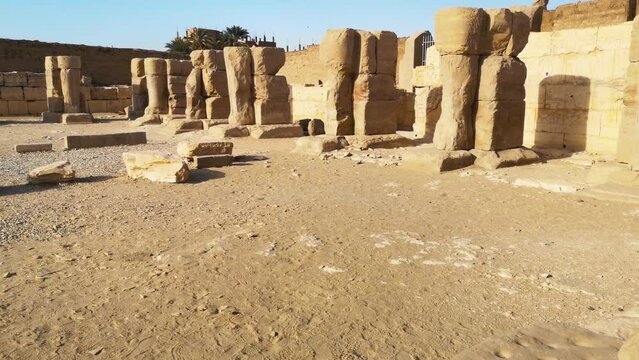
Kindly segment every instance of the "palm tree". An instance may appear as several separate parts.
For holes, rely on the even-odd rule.
[[[237,46],[242,44],[241,41],[242,40],[249,36],[249,31],[241,26],[234,25],[226,28],[223,32],[221,37],[226,47],[227,46]]]
[[[189,43],[183,38],[178,35],[174,39],[167,43],[166,42],[165,48],[170,52],[175,53],[179,53],[190,54],[191,50],[191,47]]]
[[[195,28],[193,30],[187,39],[187,41],[190,45],[191,50],[205,50],[213,48],[213,41],[205,29]]]

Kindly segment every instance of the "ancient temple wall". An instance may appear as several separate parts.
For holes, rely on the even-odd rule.
[[[617,142],[623,106],[623,94],[626,73],[629,63],[629,51],[632,26],[632,21],[617,25],[536,33],[531,33],[528,44],[520,56],[527,66],[528,71],[526,83],[526,111],[524,145],[545,148],[555,148],[614,155],[617,150]]]

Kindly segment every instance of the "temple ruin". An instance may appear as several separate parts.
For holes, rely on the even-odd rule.
[[[559,5],[543,0],[491,9],[483,1],[464,8],[461,2],[363,5],[359,3],[270,6],[246,5],[247,10],[269,21],[281,47],[267,31],[235,25],[222,29],[189,28],[184,36],[179,31],[161,51],[0,39],[0,198],[7,203],[0,207],[0,330],[0,358],[119,358],[304,359],[544,359],[639,360],[639,222],[639,4],[634,0],[592,0]],[[158,4],[152,13],[136,18],[136,38],[151,42],[147,27],[175,34],[160,18],[180,16]],[[281,23],[305,20],[293,46],[282,44]],[[196,19],[194,9],[185,7],[180,14]],[[210,4],[199,4],[197,12],[207,13]],[[213,15],[226,19],[223,7]],[[350,7],[358,7],[355,22]]]

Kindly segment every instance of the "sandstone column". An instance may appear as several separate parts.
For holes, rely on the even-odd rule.
[[[64,113],[80,113],[81,101],[80,102],[81,72],[81,58],[78,56],[58,56],[57,58],[58,66],[60,70],[60,79],[62,91],[64,98]]]
[[[325,66],[325,80],[323,84],[326,89],[326,114],[325,131],[327,135],[350,135],[354,133],[353,101],[353,94],[354,76],[358,71],[355,66],[359,67],[355,60],[357,33],[354,29],[341,29],[337,30],[328,30],[320,45],[320,57]]]
[[[186,106],[186,86],[187,78],[193,68],[190,60],[184,60],[166,59],[167,73],[167,78],[169,114],[174,115],[184,115]]]
[[[443,88],[442,99],[442,113],[435,130],[434,141],[436,148],[442,150],[471,150],[474,145],[473,116],[473,108],[477,88],[480,46],[480,37],[485,26],[487,15],[482,9],[470,8],[449,8],[437,11],[435,19],[435,38],[437,49],[441,55],[440,68]]]
[[[528,16],[519,12],[512,13],[509,9],[487,10],[489,24],[481,39],[481,51],[479,88],[477,96],[475,120],[475,148],[480,150],[497,151],[521,147],[523,143],[525,108],[525,90],[524,85],[527,73],[525,64],[516,57],[523,49],[527,43],[530,30],[530,24]]]
[[[229,125],[248,125],[255,124],[255,111],[251,100],[252,84],[252,61],[251,50],[247,47],[227,47],[223,49],[227,79],[230,105]]]
[[[128,116],[129,120],[133,120],[144,115],[144,110],[148,104],[148,96],[146,84],[146,80],[144,66],[144,58],[133,58],[131,61],[131,75],[132,103],[128,111]]]
[[[203,50],[203,67],[202,72],[203,90],[203,94],[205,98],[206,117],[209,119],[228,119],[230,112],[230,106],[227,76],[223,50]]]
[[[206,118],[205,107],[205,103],[203,93],[202,74],[202,70],[204,66],[204,57],[203,50],[195,50],[190,54],[192,66],[192,69],[186,80],[185,88],[186,96],[186,111],[185,109],[186,118],[191,120],[204,119]]]
[[[146,58],[144,61],[144,65],[147,88],[149,98],[148,105],[145,110],[145,114],[150,116],[168,113],[168,101],[167,78],[167,70],[165,60],[160,58]]]
[[[47,56],[45,59],[45,76],[47,96],[47,105],[49,113],[64,113],[64,98],[60,75],[60,70],[56,56]]]
[[[353,90],[353,103],[354,135],[363,135],[394,134],[397,130],[397,119],[399,111],[399,93],[395,86],[395,77],[391,73],[390,65],[396,63],[396,51],[384,52],[377,49],[388,49],[394,45],[396,48],[396,37],[395,33],[385,32],[372,33],[365,31],[357,31],[356,41],[356,48],[359,48],[359,60],[358,73]]]
[[[289,124],[292,122],[292,118],[289,100],[289,87],[285,76],[275,76],[285,62],[285,53],[283,48],[273,48],[255,47],[251,49],[253,65],[252,71],[253,75],[253,103],[255,111],[255,120],[257,125]]]

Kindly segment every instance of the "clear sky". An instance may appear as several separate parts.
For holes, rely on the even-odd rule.
[[[485,0],[481,1],[459,0],[438,1],[416,0],[247,0],[240,1],[200,0],[0,0],[0,38],[22,39],[79,44],[164,50],[164,44],[173,38],[178,30],[182,35],[187,27],[198,27],[220,29],[232,25],[239,25],[248,29],[252,35],[267,36],[268,40],[274,35],[279,46],[295,48],[299,42],[303,45],[320,42],[325,29],[347,27],[371,30],[391,30],[402,36],[407,36],[418,31],[432,29],[434,12],[439,8],[454,6],[471,6],[487,8],[507,7],[516,4],[518,0]],[[575,1],[569,0],[551,1],[551,7]],[[525,0],[521,4],[533,3]]]

